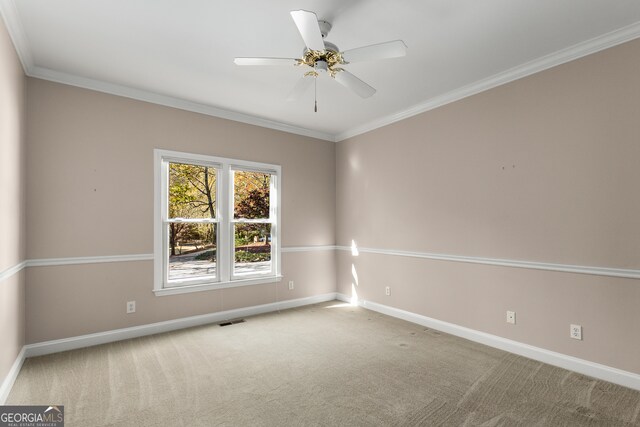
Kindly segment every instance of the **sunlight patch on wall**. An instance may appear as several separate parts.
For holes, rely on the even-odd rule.
[[[352,256],[358,256],[359,254],[358,248],[356,243],[353,239],[351,245],[351,250]]]

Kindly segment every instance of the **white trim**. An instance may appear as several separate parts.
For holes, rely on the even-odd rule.
[[[1,282],[18,273],[26,267],[28,263],[28,261],[23,261],[19,263],[2,271],[0,271],[0,282]]]
[[[640,279],[640,270],[634,269],[627,269],[587,266],[559,264],[529,261],[489,258],[430,253],[358,247],[358,253],[369,253],[436,260],[491,265],[507,267],[543,270],[561,272],[625,278],[636,279]],[[348,246],[337,246],[337,250],[347,251],[351,252],[352,248]]]
[[[328,141],[335,142],[335,137],[331,134],[304,128],[256,116],[216,107],[180,98],[160,94],[154,92],[88,78],[32,65],[25,73],[31,77],[119,96],[136,100],[206,115],[270,129]]]
[[[153,261],[154,257],[153,253],[145,254],[113,255],[105,256],[75,257],[33,259],[24,261],[12,267],[0,272],[0,282],[17,273],[27,267],[40,267],[49,266],[72,265],[121,262]],[[315,246],[285,247],[281,248],[281,252],[299,252],[328,251],[335,250],[337,246],[328,245],[323,246]]]
[[[152,256],[154,272],[153,279],[153,289],[161,289],[166,275],[165,263],[163,262],[164,244],[165,238],[163,230],[159,235],[159,231],[164,229],[163,219],[166,215],[166,208],[162,203],[163,198],[162,195],[163,182],[168,180],[166,168],[163,162],[163,151],[154,149],[153,153],[154,163],[154,198],[153,205],[154,209],[153,224],[153,244],[154,252]]]
[[[231,230],[232,226],[230,221],[220,221],[218,232],[218,241],[221,248],[232,248],[229,250],[216,250],[218,266],[217,273],[220,277],[229,278],[233,269],[232,262],[233,254],[235,254],[235,241]],[[221,217],[232,219],[234,214],[233,209],[232,199],[230,195],[233,191],[233,179],[228,179],[230,172],[230,168],[229,164],[222,164],[222,179],[217,179],[217,189],[218,193],[217,200],[227,201],[223,204],[216,202],[216,207],[218,212]],[[222,209],[225,205],[226,210]]]
[[[58,266],[61,265],[69,265],[90,264],[101,263],[122,262],[145,261],[153,260],[153,254],[132,254],[130,255],[96,256],[84,257],[51,258],[43,259],[34,259],[26,261],[27,267]]]
[[[153,292],[158,296],[267,283],[281,281],[280,260],[280,180],[282,169],[280,165],[206,155],[166,150],[157,148],[153,150],[154,162],[154,278]],[[167,209],[169,162],[206,165],[216,169],[216,223],[218,223],[217,270],[215,276],[197,278],[182,281],[168,279],[168,233],[165,225],[169,219]],[[271,267],[268,274],[258,274],[235,276],[233,256],[235,249],[233,232],[234,216],[234,172],[246,169],[253,171],[258,171],[271,175],[270,186],[271,201],[269,218],[266,222],[271,224]]]
[[[19,15],[15,2],[12,0],[0,0],[0,13],[4,21],[11,39],[23,68],[25,74],[29,74],[29,72],[34,66],[33,58],[26,34]]]
[[[9,394],[24,362],[25,358],[25,353],[26,351],[25,346],[23,346],[17,356],[11,368],[0,386],[0,405],[4,405]]]
[[[288,247],[283,247],[282,252],[305,252],[326,251],[330,251],[338,249],[333,245],[320,245],[318,246],[310,246]]]
[[[263,168],[253,168],[249,166],[237,165],[229,164],[227,174],[230,177],[226,195],[228,202],[228,224],[229,228],[228,235],[230,240],[229,244],[231,251],[227,254],[231,258],[227,265],[229,269],[228,277],[230,278],[230,282],[247,279],[249,280],[263,278],[267,279],[275,274],[279,276],[281,271],[280,254],[281,254],[280,239],[280,210],[281,202],[280,198],[281,174],[281,168],[274,171],[270,171]],[[235,229],[238,224],[268,224],[271,226],[269,239],[271,239],[270,252],[270,272],[261,272],[250,274],[236,274],[235,269],[236,265],[232,255],[236,253],[235,240]],[[235,197],[235,173],[244,171],[261,173],[270,175],[270,187],[269,192],[270,196],[269,217],[257,219],[245,219],[243,218],[235,219],[234,215]]]
[[[255,277],[255,276],[245,279],[236,279],[228,281],[220,281],[208,283],[203,283],[191,285],[186,285],[167,287],[159,289],[152,289],[156,296],[163,296],[204,291],[239,287],[253,285],[272,283],[281,282],[283,275],[270,275],[263,277]]]
[[[270,207],[270,218],[276,218],[275,224],[271,225],[276,227],[275,231],[271,230],[272,235],[271,238],[276,240],[276,242],[271,242],[272,271],[279,275],[282,273],[282,241],[281,237],[282,199],[282,183],[283,185],[282,169],[280,168],[275,176],[273,174],[270,180],[270,196],[273,200]]]
[[[304,128],[259,117],[143,90],[74,75],[41,67],[35,66],[30,47],[16,8],[14,0],[0,0],[0,10],[25,72],[29,76],[51,81],[161,105],[281,131],[333,142],[338,142],[402,120],[530,75],[600,51],[640,37],[640,21],[630,25],[576,44],[457,89],[432,98],[405,110],[380,118],[337,134],[333,134]]]
[[[586,274],[602,276],[627,278],[632,279],[640,279],[640,270],[587,266],[570,265],[529,261],[489,258],[407,251],[370,248],[358,248],[359,253],[368,253],[388,255],[456,262],[460,262],[518,268],[522,268],[581,274]],[[103,256],[36,259],[25,261],[0,273],[0,282],[26,267],[87,264],[115,262],[150,261],[154,259],[153,254],[133,254],[131,255]],[[346,246],[320,245],[322,246],[290,246],[281,248],[281,253],[308,252],[338,250],[352,252],[352,247]]]
[[[155,323],[97,333],[56,340],[49,341],[26,345],[26,358],[103,344],[133,338],[161,333],[186,328],[208,324],[241,317],[245,317],[318,303],[334,300],[337,293],[328,293],[309,297],[272,303],[183,318]]]
[[[366,300],[358,300],[358,305],[371,310],[463,338],[528,358],[573,371],[599,379],[634,389],[640,391],[640,375],[635,373],[626,371],[556,352],[533,346],[447,322]],[[337,293],[337,299],[351,304],[351,298],[343,294]]]
[[[391,124],[462,99],[528,76],[597,52],[632,40],[640,37],[640,21],[630,25],[576,44],[488,77],[438,96],[436,96],[405,110],[380,118],[365,124],[335,135],[335,141],[339,142]]]
[[[20,352],[0,388],[0,405],[4,404],[26,357],[33,357],[160,333],[241,317],[245,317],[280,310],[329,301],[336,299],[349,303],[352,299],[341,293],[329,293],[321,295],[202,315],[80,336],[25,345]],[[640,375],[533,346],[406,311],[365,300],[359,300],[358,305],[371,310],[486,345],[606,381],[607,381],[640,391]]]

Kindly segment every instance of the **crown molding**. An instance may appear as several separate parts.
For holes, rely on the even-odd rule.
[[[11,39],[13,43],[20,61],[25,72],[27,74],[34,64],[33,58],[26,34],[24,31],[23,26],[16,7],[14,0],[0,0],[0,14],[4,21]]]
[[[247,124],[328,141],[335,142],[333,135],[263,118],[234,111],[220,108],[175,97],[159,94],[154,92],[74,75],[42,67],[34,66],[27,71],[27,75],[36,78],[119,96],[164,106],[188,111]]]
[[[485,91],[511,82],[542,71],[635,39],[640,37],[640,21],[636,23],[577,44],[531,61],[441,95],[436,96],[410,108],[378,119],[335,135],[336,143],[391,124]]]
[[[23,68],[26,75],[32,77],[82,88],[110,94],[192,112],[294,134],[334,142],[335,138],[333,134],[313,130],[256,116],[216,107],[179,98],[117,84],[75,75],[42,67],[36,66],[34,62],[32,52],[14,0],[0,0],[0,11]]]
[[[438,96],[434,97],[407,109],[385,116],[336,134],[317,131],[238,112],[126,86],[88,78],[36,66],[14,0],[0,0],[0,10],[25,72],[28,76],[165,106],[271,129],[333,142],[339,142],[397,122],[445,105],[499,86],[597,52],[635,39],[640,37],[640,22],[635,23],[558,51]]]

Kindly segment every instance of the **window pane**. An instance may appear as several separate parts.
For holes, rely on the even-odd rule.
[[[169,280],[193,279],[208,276],[215,276],[217,271],[217,224],[171,223],[167,224],[169,237],[168,241],[169,267],[168,272]]]
[[[168,212],[169,218],[215,218],[216,204],[216,169],[212,167],[177,163],[169,163],[169,185]]]
[[[267,173],[244,171],[235,171],[234,176],[234,218],[255,219],[268,219],[270,210],[270,184],[271,176]]]
[[[271,224],[235,224],[235,248],[234,275],[248,275],[266,273],[271,273]]]

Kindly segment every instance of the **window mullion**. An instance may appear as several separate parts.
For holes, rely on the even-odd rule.
[[[165,222],[168,217],[168,197],[169,175],[168,171],[169,167],[169,162],[167,161],[161,160],[161,169],[160,173],[161,187],[161,204],[160,208],[162,221],[160,227],[161,231],[162,257],[162,264],[160,268],[162,276],[161,280],[163,285],[168,282],[169,273],[168,256],[167,248],[168,246],[168,234],[165,226]]]
[[[270,206],[269,219],[271,223],[271,257],[272,261],[271,266],[271,274],[279,274],[280,270],[280,260],[276,248],[278,248],[280,244],[279,239],[279,226],[278,222],[279,218],[278,212],[279,206],[279,195],[277,191],[279,184],[277,181],[279,177],[272,173],[270,180]]]
[[[235,244],[235,225],[234,218],[235,216],[234,207],[235,185],[234,187],[235,175],[235,169],[229,164],[227,175],[228,180],[227,185],[227,202],[228,224],[228,231],[227,235],[229,239],[229,244],[227,245],[228,255],[226,266],[228,270],[228,277],[230,281],[232,278],[235,259],[235,253],[236,249]]]
[[[230,178],[229,165],[223,165],[220,178],[217,183],[218,187],[219,201],[218,206],[220,223],[219,221],[220,232],[218,237],[219,241],[218,257],[219,265],[220,277],[222,281],[230,281],[230,253],[229,248],[232,243],[230,240],[230,227],[229,202],[229,184]]]

